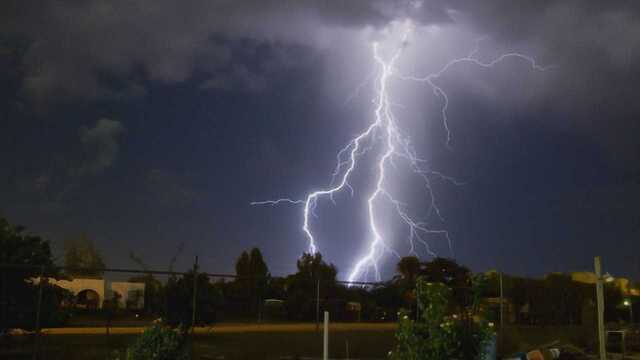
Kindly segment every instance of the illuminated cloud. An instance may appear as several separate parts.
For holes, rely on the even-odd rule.
[[[125,133],[125,128],[119,121],[103,118],[97,121],[93,127],[82,127],[79,132],[81,142],[83,146],[83,164],[77,169],[80,174],[86,173],[93,174],[99,173],[112,166],[116,159],[119,151],[120,143],[119,143],[121,135]]]

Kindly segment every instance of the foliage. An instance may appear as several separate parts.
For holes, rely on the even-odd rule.
[[[418,258],[414,256],[408,256],[400,259],[396,267],[397,272],[401,275],[403,280],[407,281],[408,283],[413,284],[417,277],[420,272],[420,268],[421,264]]]
[[[421,270],[420,275],[428,282],[436,282],[444,284],[450,288],[461,287],[468,287],[470,284],[470,270],[467,268],[458,264],[453,259],[440,258],[438,257],[429,262],[424,263],[424,266]]]
[[[194,273],[193,270],[179,278],[171,277],[168,281],[166,288],[166,297],[167,307],[165,313],[166,322],[170,325],[175,326],[179,325],[187,327],[192,326],[193,306],[194,280]],[[204,274],[197,274],[196,309],[196,324],[203,324],[215,321],[215,311],[222,301],[222,295],[217,287],[210,283],[208,277]]]
[[[265,299],[269,298],[274,299],[282,299],[286,298],[286,279],[281,277],[270,277],[268,285],[265,294]]]
[[[620,306],[624,300],[624,296],[620,288],[615,285],[615,283],[605,283],[604,290],[605,316],[605,320],[610,322],[617,321],[621,319],[628,319],[628,309],[624,308],[621,309]]]
[[[301,258],[297,262],[297,272],[294,276],[296,281],[309,285],[313,287],[319,279],[321,284],[332,285],[336,283],[337,269],[333,264],[327,264],[323,259],[321,254],[319,253],[312,254],[304,253]]]
[[[442,258],[436,258],[429,262],[425,263],[420,274],[427,282],[441,283],[452,289],[452,297],[451,306],[460,309],[473,305],[469,302],[470,296],[469,292],[471,288],[471,273],[469,269],[456,263],[454,260]]]
[[[95,247],[92,241],[87,235],[83,233],[79,237],[66,240],[64,246],[64,257],[65,265],[68,269],[67,271],[70,275],[81,276],[97,276],[102,275],[105,265],[101,255]]]
[[[134,276],[129,279],[130,282],[145,283],[144,294],[144,309],[145,313],[158,315],[162,314],[166,304],[162,299],[164,294],[163,284],[151,274],[146,274],[141,276]]]
[[[0,279],[0,289],[2,289],[2,304],[0,324],[0,331],[7,328],[18,328],[31,329],[35,324],[35,313],[37,305],[39,286],[33,283],[31,279],[39,277],[43,272],[45,276],[58,276],[54,266],[49,243],[38,236],[26,233],[24,227],[11,225],[6,219],[0,217],[0,262],[27,266],[23,268],[14,268],[3,270]],[[66,320],[68,315],[65,311],[59,310],[59,304],[70,297],[69,292],[57,286],[53,286],[46,282],[42,284],[41,325],[46,326],[58,325]]]
[[[395,320],[397,315],[398,311],[406,302],[406,298],[402,295],[407,295],[407,291],[411,291],[411,294],[415,295],[415,292],[393,282],[388,282],[381,286],[377,286],[371,290],[370,298],[374,299],[377,306],[379,314],[376,314],[376,317],[381,320]]]
[[[236,262],[236,273],[238,277],[236,280],[236,289],[238,293],[236,299],[245,304],[243,312],[255,313],[260,308],[260,304],[264,298],[266,294],[270,277],[268,268],[259,249],[254,248],[248,253],[244,250]]]
[[[236,273],[239,276],[247,275],[250,271],[249,269],[250,267],[250,261],[249,254],[245,251],[243,251],[237,260],[235,265]]]
[[[165,327],[157,326],[153,326],[146,329],[136,340],[127,351],[127,360],[161,360],[188,359],[189,357],[185,347],[185,338],[182,332]]]
[[[111,295],[111,297],[105,298],[102,304],[102,312],[105,316],[109,325],[120,309],[120,299],[122,298],[121,294],[114,291]]]
[[[478,316],[479,303],[482,279],[478,277],[472,280],[471,300],[472,305],[455,314],[450,314],[448,305],[453,296],[452,290],[443,283],[430,283],[419,277],[417,283],[417,293],[420,315],[417,320],[412,320],[407,312],[401,311],[396,335],[398,342],[396,349],[389,354],[391,359],[411,360],[424,359],[428,360],[473,359],[480,359],[484,357],[486,346],[493,333],[487,323],[483,321],[474,321],[474,315]]]
[[[587,320],[583,317],[590,307],[595,306],[595,284],[591,284],[574,281],[570,275],[555,273],[547,275],[544,279],[533,279],[503,275],[503,292],[505,297],[510,300],[516,310],[516,321],[523,324],[540,325],[578,325]],[[605,284],[605,321],[615,321],[625,315],[616,307],[623,301],[622,292],[613,284]],[[499,278],[497,273],[493,273],[489,278],[489,285],[483,296],[488,297],[499,297]]]
[[[288,277],[286,281],[287,291],[286,305],[290,318],[295,320],[310,319],[314,317],[316,306],[317,286],[319,285],[322,290],[321,301],[326,300],[335,295],[337,289],[336,280],[337,270],[333,264],[327,264],[323,259],[320,253],[311,254],[305,253],[301,257],[297,262],[297,273]]]
[[[6,219],[0,217],[0,261],[4,263],[43,266],[49,271],[53,271],[53,262],[49,242],[43,239],[38,236],[26,233],[24,227],[11,225]],[[39,272],[36,267],[32,269],[26,269],[21,271],[22,276],[26,277],[37,276]]]

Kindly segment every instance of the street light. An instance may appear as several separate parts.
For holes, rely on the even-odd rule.
[[[631,300],[625,299],[623,303],[623,305],[629,308],[629,318],[630,316],[629,323],[632,324],[633,322],[633,308]]]
[[[615,278],[607,272],[603,275],[602,276],[602,280],[606,283],[610,283],[616,280],[615,279]]]

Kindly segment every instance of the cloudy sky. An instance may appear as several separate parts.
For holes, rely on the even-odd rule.
[[[640,5],[629,1],[408,1],[404,0],[304,1],[285,0],[237,1],[51,1],[6,1],[0,16],[0,184],[0,215],[50,239],[58,255],[64,240],[84,232],[94,239],[110,266],[134,267],[127,254],[132,250],[154,267],[165,268],[182,242],[185,250],[176,264],[185,269],[197,253],[206,271],[231,272],[237,253],[254,245],[261,248],[274,275],[293,271],[296,258],[309,246],[301,230],[302,218],[300,206],[254,207],[249,202],[286,196],[296,199],[329,185],[338,150],[372,121],[376,68],[370,44],[404,48],[397,71],[420,77],[439,70],[450,60],[471,54],[484,63],[504,53],[517,52],[530,56],[547,70],[536,70],[520,58],[508,58],[488,70],[469,63],[455,65],[435,81],[449,95],[448,122],[452,137],[449,148],[440,111],[444,100],[425,84],[394,78],[389,83],[397,120],[431,169],[457,178],[461,186],[433,180],[433,191],[445,221],[432,225],[449,231],[454,252],[439,238],[429,239],[433,250],[478,270],[495,268],[526,275],[589,269],[594,255],[603,255],[606,271],[640,278],[640,103],[636,99],[640,86]],[[311,222],[323,255],[338,266],[343,279],[370,239],[360,198],[341,194],[334,204],[321,201]],[[429,200],[423,189],[401,166],[394,169],[394,190],[416,218],[428,213]],[[408,252],[404,234],[384,215],[387,239],[402,255]],[[365,157],[354,181],[364,195],[370,189],[374,166]],[[410,20],[415,30],[402,45],[397,28]],[[382,274],[390,276],[395,258],[387,255]]]

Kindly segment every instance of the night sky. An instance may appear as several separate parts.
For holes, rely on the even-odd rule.
[[[308,244],[302,232],[301,206],[255,207],[250,202],[285,197],[300,199],[313,190],[328,186],[339,149],[372,121],[375,68],[370,43],[399,46],[398,25],[408,19],[415,25],[398,67],[404,74],[425,75],[477,49],[476,58],[487,61],[512,50],[531,56],[548,70],[536,71],[525,61],[510,58],[489,69],[462,63],[436,81],[449,94],[450,149],[440,112],[442,100],[426,85],[393,78],[389,86],[398,122],[431,168],[464,182],[459,186],[434,179],[432,186],[445,222],[433,225],[450,231],[453,255],[441,237],[429,238],[433,250],[479,271],[498,269],[511,273],[537,276],[548,272],[590,270],[595,255],[602,255],[605,269],[616,276],[640,277],[640,3],[631,1],[443,1],[293,1],[18,1],[3,1],[0,22],[0,215],[50,240],[57,256],[61,256],[64,240],[85,232],[94,240],[109,266],[135,268],[128,255],[132,250],[155,268],[166,268],[181,243],[185,246],[175,268],[185,270],[197,254],[205,271],[230,273],[241,250],[260,246],[273,275],[289,274]],[[354,178],[355,196],[344,193],[319,203],[311,223],[323,256],[337,266],[343,280],[369,240],[362,200],[371,187],[374,167],[366,156]],[[417,218],[426,214],[429,202],[422,185],[399,164],[392,186]],[[388,239],[402,256],[409,251],[403,230],[384,215]],[[396,258],[388,254],[383,260],[383,277],[391,276]]]

